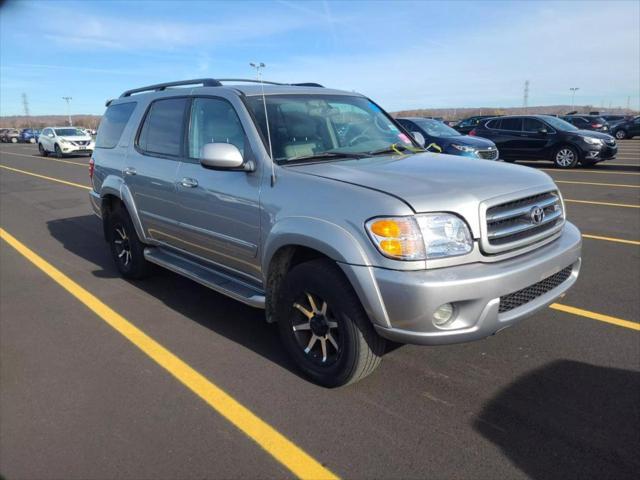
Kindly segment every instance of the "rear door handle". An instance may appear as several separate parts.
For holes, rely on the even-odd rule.
[[[180,182],[180,183],[183,187],[190,188],[194,188],[198,186],[198,182],[196,179],[192,178],[184,177]]]
[[[135,168],[131,167],[126,167],[124,170],[124,174],[127,175],[131,176],[136,175],[137,172]]]

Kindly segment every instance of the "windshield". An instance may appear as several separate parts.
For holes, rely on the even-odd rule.
[[[577,131],[578,128],[566,121],[556,117],[549,116],[545,116],[544,119],[548,124],[555,128],[559,130],[568,131]]]
[[[425,131],[429,136],[438,137],[447,137],[460,136],[461,134],[452,128],[437,120],[427,119],[416,119],[412,121]]]
[[[86,136],[85,132],[79,129],[73,128],[64,128],[62,129],[55,129],[55,131],[56,135],[61,136]]]
[[[400,131],[389,117],[371,101],[363,97],[336,95],[270,95],[266,96],[267,109],[274,158],[279,164],[302,158],[335,158],[341,155],[347,157],[360,155],[385,149],[396,144],[402,147],[415,148],[409,137]],[[268,137],[262,96],[248,97],[247,102],[265,139]]]

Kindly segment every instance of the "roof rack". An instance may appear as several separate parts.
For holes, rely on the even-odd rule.
[[[210,78],[205,78],[203,79],[198,79],[169,82],[147,86],[125,91],[119,98],[128,97],[136,93],[140,93],[150,91],[162,91],[169,87],[189,85],[201,85],[206,87],[217,86],[223,86],[218,80]]]
[[[289,84],[253,79],[232,78],[228,79],[219,79],[206,78],[202,79],[196,79],[162,83],[134,89],[128,90],[121,94],[120,98],[127,97],[137,93],[152,91],[162,91],[170,87],[190,85],[200,85],[206,87],[213,87],[222,86],[222,82],[237,82],[258,83],[262,83],[270,85],[295,86],[306,87],[315,87],[324,88],[323,86],[317,83],[310,82],[306,83],[295,83]]]

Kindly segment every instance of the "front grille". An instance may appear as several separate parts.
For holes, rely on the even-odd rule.
[[[479,149],[478,154],[480,158],[490,160],[494,160],[498,158],[498,151],[494,149],[495,150],[480,150]]]
[[[485,250],[489,253],[496,253],[522,247],[540,240],[556,232],[562,225],[564,221],[562,206],[559,195],[556,191],[552,191],[531,196],[490,207],[486,212],[486,239]]]
[[[573,266],[569,266],[555,274],[548,277],[539,282],[520,290],[504,296],[500,297],[499,313],[507,312],[530,302],[555,288],[563,283],[570,277]]]

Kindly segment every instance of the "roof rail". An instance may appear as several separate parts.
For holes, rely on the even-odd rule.
[[[235,82],[258,83],[262,83],[270,85],[292,86],[311,87],[317,87],[324,88],[323,86],[317,83],[290,83],[290,84],[268,81],[263,81],[256,79],[246,79],[237,78],[233,79],[218,79],[218,81],[223,82],[230,82],[235,81]]]
[[[234,78],[230,78],[228,79],[218,79],[218,81],[223,82],[236,82],[257,83],[262,83],[270,85],[286,85],[281,83],[263,80],[263,81],[256,79],[250,79]]]
[[[201,85],[206,87],[217,86],[223,86],[218,80],[210,78],[205,78],[203,79],[196,79],[162,83],[139,88],[128,90],[121,94],[120,98],[124,97],[128,97],[136,93],[140,93],[150,91],[162,91],[169,87],[189,85]]]

